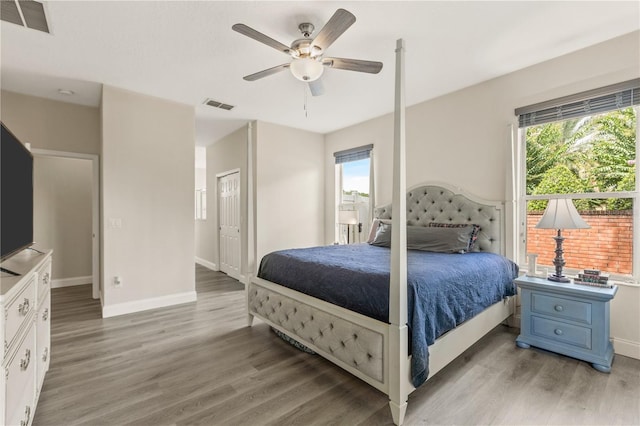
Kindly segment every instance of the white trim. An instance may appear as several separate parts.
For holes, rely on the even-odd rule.
[[[43,149],[31,149],[33,156],[50,157],[71,158],[75,159],[90,160],[92,163],[92,282],[92,295],[93,299],[97,299],[101,298],[100,283],[100,239],[101,237],[100,228],[100,160],[99,155]]]
[[[90,159],[99,158],[98,154],[91,154],[61,151],[35,148],[30,151],[36,156],[40,156],[61,157],[65,158],[86,159]]]
[[[194,302],[197,300],[197,294],[194,290],[190,292],[187,292],[133,301],[109,305],[103,305],[102,312],[102,317],[106,318],[138,312],[153,309]]]
[[[219,271],[219,269],[216,263],[205,260],[196,256],[194,261],[198,264],[214,271]]]
[[[253,126],[251,121],[247,126],[247,228],[247,241],[246,264],[246,270],[250,280],[251,275],[257,274],[257,251],[255,223],[256,223],[255,199],[254,176],[255,176],[254,163],[253,134]],[[241,252],[241,271],[242,269],[242,254]]]
[[[224,273],[230,277],[239,281],[242,283],[244,283],[244,275],[240,274],[239,272],[237,273],[234,271],[230,271],[226,272],[222,272]]]
[[[229,170],[219,173],[216,174],[216,178],[217,180],[222,177],[223,177],[236,173],[240,173],[241,171],[240,167],[239,168]]]
[[[640,343],[627,340],[619,338],[614,337],[612,338],[615,354],[624,356],[636,359],[640,359]]]
[[[57,279],[52,280],[51,285],[52,288],[58,288],[76,286],[81,285],[92,284],[92,276],[79,276],[81,277],[76,277]]]

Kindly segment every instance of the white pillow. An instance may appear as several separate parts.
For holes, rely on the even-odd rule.
[[[367,241],[367,243],[371,244],[374,240],[380,223],[386,223],[390,224],[392,220],[388,219],[379,219],[375,218],[372,222],[370,229],[370,232]]]

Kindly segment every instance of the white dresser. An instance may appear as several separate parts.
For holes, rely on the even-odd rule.
[[[4,347],[0,354],[2,369],[0,376],[0,423],[9,426],[31,426],[44,378],[49,366],[50,350],[50,308],[51,250],[42,253],[27,249],[2,262],[2,267],[21,275],[14,277],[2,271],[0,281],[0,331]]]

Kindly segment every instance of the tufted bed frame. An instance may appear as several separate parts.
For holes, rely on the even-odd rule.
[[[247,288],[249,324],[255,316],[388,395],[390,391],[390,352],[395,349],[390,343],[390,324],[384,323],[268,281],[254,277]],[[501,204],[471,198],[441,184],[419,186],[407,192],[407,225],[425,226],[430,222],[467,223],[481,225],[476,245],[479,250],[503,254],[503,210]],[[442,368],[497,325],[504,321],[512,312],[513,306],[511,300],[495,304],[476,317],[439,338],[430,348],[430,377]],[[382,219],[392,219],[392,208],[390,204],[375,209],[375,217]],[[408,374],[403,379],[410,390],[414,390]]]
[[[392,219],[393,228],[401,231],[392,233],[389,323],[382,322],[257,277],[252,277],[247,287],[248,326],[256,316],[276,329],[306,346],[325,358],[389,396],[394,424],[402,424],[406,410],[408,396],[415,388],[411,385],[406,312],[406,229],[399,224],[425,226],[430,222],[443,222],[481,225],[476,245],[478,250],[504,254],[504,212],[502,203],[478,199],[446,184],[423,185],[406,190],[404,182],[404,100],[398,101],[398,94],[403,92],[402,76],[404,42],[399,39],[396,54],[396,118],[395,125],[393,206],[387,205],[375,209],[374,214],[379,219]],[[429,348],[429,378],[435,374],[488,332],[512,315],[514,307],[513,297],[491,306],[473,318],[440,337]]]

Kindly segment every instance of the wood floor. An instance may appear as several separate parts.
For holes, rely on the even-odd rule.
[[[82,286],[54,289],[52,293],[52,358],[34,420],[34,426],[52,425],[392,425],[386,396],[319,357],[301,352],[276,337],[265,324],[256,320],[251,328],[246,327],[243,286],[225,275],[196,266],[198,301],[194,303],[101,320],[99,302],[91,300],[91,286]],[[640,361],[620,356],[615,357],[612,374],[599,373],[583,362],[535,349],[518,349],[514,343],[518,331],[500,325],[410,396],[406,420],[407,425],[440,424],[527,424],[531,425],[640,424]]]

